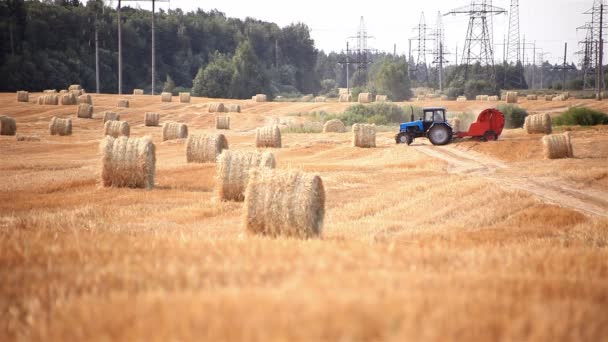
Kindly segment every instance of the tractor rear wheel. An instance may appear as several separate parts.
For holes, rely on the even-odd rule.
[[[427,135],[428,139],[430,140],[433,145],[446,145],[450,143],[452,139],[452,130],[446,125],[434,125],[429,131]]]

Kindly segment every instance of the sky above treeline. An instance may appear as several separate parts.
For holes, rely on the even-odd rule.
[[[359,1],[332,1],[310,0],[300,2],[281,0],[260,0],[256,1],[236,0],[172,0],[167,3],[158,3],[156,8],[171,9],[180,8],[187,12],[200,8],[206,11],[217,9],[229,16],[243,19],[249,17],[276,23],[282,27],[297,22],[305,23],[312,29],[311,34],[316,46],[326,52],[334,51],[339,52],[345,50],[348,38],[356,35],[359,26],[360,16],[364,17],[368,33],[373,38],[369,40],[369,46],[380,51],[393,52],[395,44],[398,54],[407,54],[409,49],[409,40],[416,37],[418,33],[414,29],[420,21],[421,13],[424,12],[427,26],[432,29],[437,21],[439,12],[445,14],[454,9],[469,5],[472,0],[443,0],[401,1],[377,0],[369,2]],[[590,15],[583,14],[593,6],[593,0],[520,0],[520,23],[521,41],[526,40],[526,59],[532,62],[534,42],[538,53],[545,52],[544,59],[552,63],[561,63],[563,59],[564,43],[568,42],[568,62],[580,63],[580,56],[574,53],[581,49],[579,42],[585,38],[585,31],[576,29],[592,19]],[[462,56],[469,18],[465,15],[442,16],[445,33],[446,48],[450,54],[447,58],[450,62],[454,61],[458,46],[458,59]],[[493,17],[495,61],[503,60],[503,41],[507,33],[508,15],[502,14]],[[125,2],[127,6],[151,9],[150,2]],[[511,0],[493,0],[493,5],[509,10]],[[116,6],[117,0],[105,2]],[[351,39],[351,47],[356,43]],[[414,50],[417,42],[412,42]]]

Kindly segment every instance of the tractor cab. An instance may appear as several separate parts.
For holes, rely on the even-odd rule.
[[[426,132],[433,124],[438,123],[446,123],[446,112],[445,108],[424,108],[423,111],[422,123]]]
[[[451,142],[452,138],[452,127],[446,122],[446,108],[435,107],[423,109],[422,117],[415,122],[412,108],[412,122],[400,124],[400,131],[396,136],[396,140],[398,144],[411,144],[415,138],[424,137],[428,138],[434,145],[445,145]]]

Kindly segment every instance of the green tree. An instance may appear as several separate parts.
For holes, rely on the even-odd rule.
[[[167,74],[166,80],[164,83],[163,88],[163,92],[168,92],[173,93],[173,92],[175,88],[176,87],[174,82],[169,74]]]
[[[408,72],[408,66],[405,61],[393,60],[385,60],[378,72],[373,81],[378,93],[388,95],[389,98],[394,101],[403,101],[409,99],[411,96],[411,89],[410,80]]]
[[[226,98],[230,97],[231,84],[234,74],[234,68],[230,59],[218,53],[216,53],[212,61],[205,67],[200,68],[193,82],[192,94],[195,96],[202,96],[214,98]]]
[[[231,83],[230,92],[233,98],[249,98],[257,93],[269,93],[270,87],[270,82],[267,71],[261,63],[254,51],[249,41],[243,41],[237,48],[236,53],[232,61],[234,68],[234,72]]]

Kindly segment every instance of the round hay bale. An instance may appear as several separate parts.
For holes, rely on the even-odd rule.
[[[446,95],[441,95],[440,98],[441,101],[448,101],[449,99],[450,98]]]
[[[172,102],[172,94],[169,92],[162,92],[161,95],[161,102]]]
[[[323,132],[326,133],[334,132],[335,133],[344,133],[346,130],[344,123],[340,120],[338,119],[334,119],[326,122],[323,126]]]
[[[230,117],[228,116],[218,116],[215,118],[216,124],[216,129],[223,130],[229,130],[230,128]]]
[[[564,99],[562,95],[557,95],[558,96],[554,96],[552,99],[552,101],[564,101]]]
[[[87,104],[92,105],[92,99],[90,95],[88,94],[85,94],[78,96],[78,104]]]
[[[241,106],[238,104],[231,104],[226,107],[227,109],[227,111],[230,112],[240,113],[241,111]]]
[[[66,89],[63,89],[59,91],[59,94],[63,94],[70,93],[70,91]]]
[[[526,98],[528,101],[534,101],[538,100],[538,96],[536,95],[527,95]]]
[[[133,91],[133,95],[144,95],[144,90],[142,89],[134,89]]]
[[[339,98],[339,102],[344,103],[352,102],[352,95],[350,94],[341,94]]]
[[[77,116],[78,118],[82,118],[91,119],[93,116],[93,106],[85,103],[86,104],[80,104],[78,107]]]
[[[120,121],[120,114],[116,113],[117,112],[106,111],[103,115],[103,121],[104,125],[107,121]]]
[[[71,91],[66,91],[68,92],[75,95],[77,97],[81,96],[85,93],[84,92],[83,90],[69,90]]]
[[[456,101],[459,102],[466,102],[467,100],[468,99],[464,96],[459,96]]]
[[[550,114],[544,113],[546,114],[529,115],[525,118],[524,129],[528,134],[542,133],[547,134],[552,134],[552,120]]]
[[[179,93],[180,103],[190,103],[191,95],[190,93],[186,92],[181,92]]]
[[[210,135],[204,134],[193,134],[188,137],[186,145],[186,155],[188,163],[215,163],[218,157],[222,152],[223,150],[228,149],[228,144],[227,140],[223,134],[214,134]]]
[[[17,101],[20,102],[29,102],[29,92],[25,91],[17,91]]]
[[[184,139],[188,137],[188,129],[187,125],[180,123],[170,122],[166,122],[163,126],[162,141],[172,140],[179,139]]]
[[[58,92],[54,89],[46,89],[48,90],[43,90],[43,94],[54,94]]]
[[[58,94],[53,94],[47,93],[49,94],[42,95],[42,96],[38,98],[38,104],[45,105],[58,105],[59,103],[59,98]]]
[[[120,108],[129,108],[130,106],[129,100],[123,99],[117,101],[117,107]]]
[[[72,123],[71,119],[63,119],[55,117],[53,117],[49,125],[49,129],[50,135],[52,135],[67,136],[72,134]]]
[[[352,141],[353,147],[372,148],[376,147],[376,129],[375,125],[363,124],[354,124],[352,128],[353,135],[353,139]]]
[[[70,85],[68,88],[69,91],[76,90],[82,90],[82,89],[81,85],[77,84],[72,84],[74,85]]]
[[[77,105],[78,103],[78,98],[72,93],[66,93],[61,95],[61,104],[64,105]]]
[[[106,136],[102,141],[100,145],[100,149],[102,157],[101,163],[102,168],[101,177],[103,186],[108,187],[123,187],[152,189],[154,185],[155,168],[156,162],[155,146],[150,137],[136,138],[121,137],[117,138]]]
[[[492,102],[497,102],[499,100],[498,96],[489,96],[487,101]]]
[[[145,126],[159,126],[160,116],[160,114],[159,113],[147,112],[146,111],[144,119],[145,123]]]
[[[124,121],[119,121],[111,120],[104,123],[104,135],[111,136],[117,139],[119,136],[123,136],[130,137],[130,127],[128,123]]]
[[[300,171],[283,171],[252,168],[249,174],[248,184],[245,193],[245,230],[252,234],[257,234],[275,237],[281,236],[299,238],[312,238],[321,235],[325,211],[325,192],[322,180],[318,175],[304,173]]]
[[[518,93],[516,92],[507,92],[506,97],[506,102],[509,103],[518,103]]]
[[[259,153],[261,152],[244,152],[224,150],[217,160],[217,180],[218,198],[223,201],[243,201],[246,188],[248,183],[249,171],[253,168],[263,168],[274,169],[277,165],[273,154],[269,152]]]
[[[322,96],[319,96],[314,99],[314,102],[318,103],[322,103],[327,101],[327,98]]]
[[[279,128],[276,124],[272,126],[268,126],[256,129],[256,147],[261,148],[269,147],[272,148],[282,148],[281,133]]]
[[[560,95],[562,96],[562,100],[565,101],[569,99],[570,97],[570,93],[568,92],[564,92]]]
[[[384,102],[388,101],[388,96],[386,95],[376,95],[376,102]]]
[[[360,93],[358,97],[358,102],[363,104],[367,103],[371,103],[372,101],[372,95],[369,93]]]
[[[263,94],[256,94],[254,97],[255,102],[267,102],[267,95]]]
[[[565,132],[564,134],[547,135],[542,138],[543,148],[543,154],[546,159],[550,159],[573,158],[573,152],[569,132]]]
[[[553,99],[553,95],[545,95],[545,101],[552,101]]]
[[[223,103],[210,103],[208,108],[208,112],[211,113],[219,112],[223,112],[225,111],[225,107]]]
[[[454,133],[461,132],[461,122],[460,118],[456,117],[452,119],[450,125],[451,123],[452,129]]]
[[[303,96],[300,100],[300,102],[311,102],[313,99],[313,95],[307,95]]]
[[[12,136],[16,135],[17,128],[16,121],[14,118],[7,116],[2,115],[4,116],[0,116],[0,135],[3,135]]]

